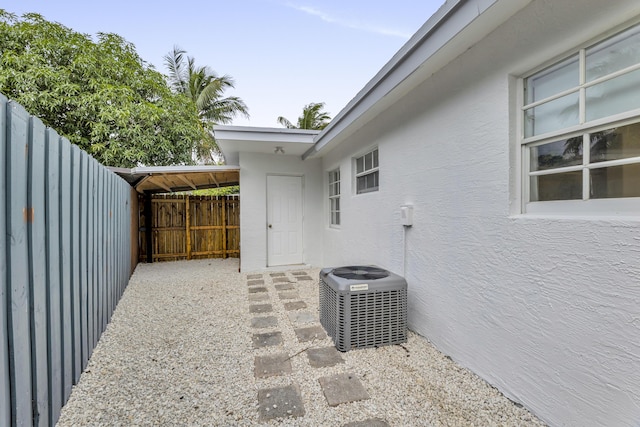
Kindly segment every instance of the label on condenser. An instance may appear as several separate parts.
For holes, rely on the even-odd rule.
[[[361,291],[368,290],[368,284],[358,284],[354,285],[350,285],[350,291]]]

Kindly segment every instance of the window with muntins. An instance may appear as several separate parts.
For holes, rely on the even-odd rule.
[[[522,131],[523,187],[524,210],[530,212],[558,205],[540,202],[609,200],[613,204],[615,200],[640,197],[640,25],[636,25],[594,44],[584,47],[566,58],[523,79]]]
[[[378,149],[376,148],[360,157],[355,158],[356,180],[356,193],[359,194],[368,192],[377,191],[379,186],[379,172]]]
[[[337,169],[328,173],[329,189],[330,222],[330,225],[335,226],[340,225],[340,171],[341,170]]]

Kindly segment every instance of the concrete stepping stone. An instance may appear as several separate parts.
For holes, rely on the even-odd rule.
[[[273,278],[278,277],[283,277],[287,275],[284,273],[271,273],[270,276],[271,277]]]
[[[263,285],[265,284],[264,280],[260,279],[261,280],[248,280],[247,283],[248,286]]]
[[[271,332],[267,333],[253,334],[252,339],[254,349],[272,346],[281,345],[283,341],[281,332]]]
[[[279,418],[298,417],[303,416],[305,412],[301,395],[297,385],[289,385],[289,386],[258,390],[258,399],[259,407],[258,411],[260,420],[265,421]]]
[[[291,281],[289,278],[285,277],[277,277],[273,279],[273,283],[290,283]]]
[[[308,276],[298,276],[295,278],[299,281],[310,281],[315,280],[312,277]]]
[[[287,314],[289,318],[292,323],[312,323],[317,321],[316,316],[314,315],[310,312],[292,312]]]
[[[340,363],[344,363],[345,362],[340,353],[335,347],[325,347],[321,348],[311,348],[306,351],[310,366],[315,368],[328,367],[334,366]]]
[[[262,293],[267,292],[267,289],[268,288],[259,286],[260,287],[253,287],[248,290],[250,294],[253,293]]]
[[[254,294],[249,294],[248,297],[249,301],[257,302],[270,300],[268,299],[270,298],[268,294],[269,293],[258,293]]]
[[[385,420],[378,418],[372,418],[367,420],[351,422],[343,425],[342,427],[391,427]]]
[[[253,304],[255,305],[250,305],[249,310],[250,313],[265,313],[273,311],[272,305],[270,304]]]
[[[264,378],[283,375],[292,372],[292,368],[290,359],[287,353],[281,353],[277,354],[264,356],[256,356],[254,360],[254,374],[255,378]]]
[[[263,277],[262,274],[249,274],[248,276],[247,274],[247,279],[261,279]]]
[[[292,275],[297,276],[301,276],[308,275],[309,273],[305,271],[295,271],[291,273]]]
[[[303,309],[307,308],[306,302],[302,301],[296,301],[294,302],[285,302],[284,305],[285,310],[289,311]]]
[[[344,373],[318,378],[328,405],[333,407],[340,404],[370,399],[369,395],[360,381],[354,374],[348,373]]]
[[[313,326],[309,327],[294,329],[294,331],[300,343],[312,341],[318,339],[325,339],[327,336],[325,330],[320,326]]]
[[[291,283],[288,283],[284,284],[276,284],[275,286],[276,290],[281,291],[288,290],[292,290],[296,289],[295,284]]]
[[[293,290],[295,291],[287,291],[279,292],[278,295],[281,300],[290,299],[296,299],[300,298],[298,291]]]
[[[278,321],[277,317],[273,316],[267,316],[265,317],[255,317],[251,319],[251,327],[256,328],[266,328],[275,327],[278,325]]]

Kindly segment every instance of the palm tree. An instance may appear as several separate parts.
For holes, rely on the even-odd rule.
[[[298,118],[296,126],[294,124],[284,117],[280,116],[277,119],[278,123],[290,129],[298,129],[321,130],[328,126],[331,118],[327,112],[323,111],[325,103],[310,103],[303,108],[303,114]]]
[[[215,141],[213,126],[217,124],[229,124],[239,114],[249,118],[247,105],[238,97],[223,97],[225,91],[230,88],[234,88],[234,80],[228,75],[219,76],[207,66],[196,66],[193,57],[185,57],[186,51],[174,46],[173,50],[163,57],[169,72],[169,83],[175,92],[184,94],[190,98],[193,103],[203,128],[203,139],[196,144],[195,153],[199,161],[207,163],[211,162],[215,163],[216,157],[221,157],[221,152]]]

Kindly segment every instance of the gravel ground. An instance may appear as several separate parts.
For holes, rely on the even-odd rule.
[[[342,354],[345,363],[331,367],[311,368],[304,350],[310,347],[325,347],[333,345],[330,338],[298,344],[292,324],[268,273],[263,275],[274,312],[262,315],[249,314],[247,275],[237,273],[237,259],[187,261],[139,265],[109,324],[61,415],[58,426],[175,426],[254,426],[258,425],[317,426],[341,426],[350,422],[379,418],[394,426],[541,426],[541,422],[471,372],[457,365],[437,350],[425,339],[409,331],[407,344],[355,350]],[[258,390],[297,384],[302,396],[305,412],[303,417],[262,421],[258,417]],[[356,374],[372,398],[329,408],[317,378],[345,372]],[[292,373],[268,378],[254,378],[254,357],[283,352],[291,355]],[[301,298],[308,306],[304,311],[318,315],[317,269],[305,269],[315,280],[296,283]],[[282,331],[284,345],[253,349],[252,333]],[[251,327],[251,318],[265,315],[278,316],[278,327],[257,331]]]

